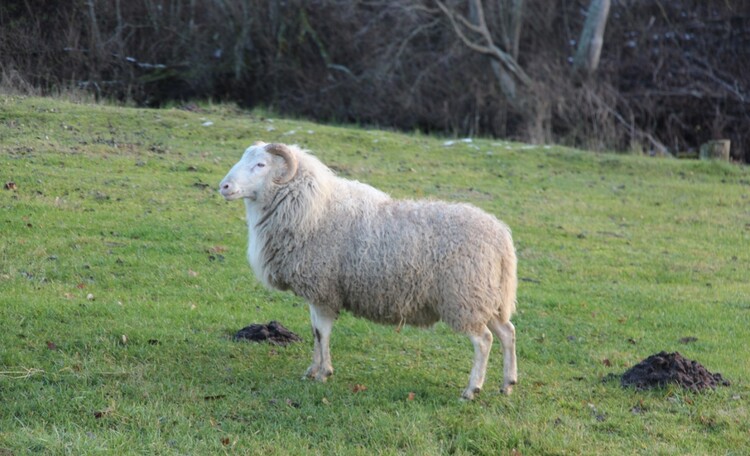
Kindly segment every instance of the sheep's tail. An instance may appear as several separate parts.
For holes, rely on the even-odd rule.
[[[517,289],[517,259],[509,229],[503,241],[506,250],[502,256],[500,285],[501,287],[501,302],[499,308],[499,318],[502,323],[509,321],[516,309]]]

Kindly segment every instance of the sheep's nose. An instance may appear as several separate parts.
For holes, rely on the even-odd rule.
[[[235,187],[233,183],[229,182],[223,182],[220,184],[220,188],[219,190],[222,195],[226,197],[227,196],[235,192]]]

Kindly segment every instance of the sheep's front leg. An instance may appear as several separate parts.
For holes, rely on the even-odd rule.
[[[313,362],[307,370],[305,376],[314,379],[325,382],[329,376],[333,374],[333,369],[331,361],[329,344],[331,331],[335,317],[320,308],[310,304],[310,311],[312,331],[314,343]]]
[[[484,382],[486,370],[493,339],[492,332],[484,325],[481,330],[476,334],[469,334],[469,337],[474,347],[475,352],[474,363],[471,372],[468,386],[463,393],[462,398],[468,400],[474,399],[475,394],[480,392]]]

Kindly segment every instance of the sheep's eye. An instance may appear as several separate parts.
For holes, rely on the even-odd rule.
[[[259,168],[261,168],[265,167],[265,164],[264,163],[258,163],[255,165]]]

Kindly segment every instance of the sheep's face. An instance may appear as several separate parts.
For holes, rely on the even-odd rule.
[[[255,202],[271,182],[274,167],[279,158],[265,151],[266,144],[258,142],[246,149],[240,161],[233,166],[229,172],[221,182],[219,190],[222,196],[229,201],[241,198],[247,198]]]

